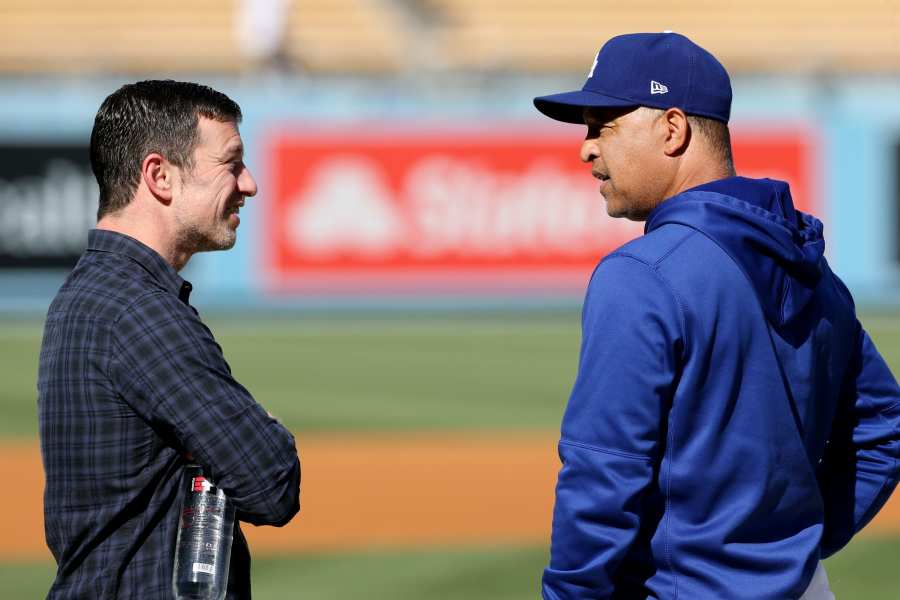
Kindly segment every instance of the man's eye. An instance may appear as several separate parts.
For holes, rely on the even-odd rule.
[[[604,129],[608,129],[608,125],[591,125],[588,129],[588,137],[593,138],[600,137]]]

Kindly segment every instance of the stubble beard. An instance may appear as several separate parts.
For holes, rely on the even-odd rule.
[[[237,233],[228,223],[228,216],[223,219],[218,219],[212,226],[204,227],[197,223],[181,219],[178,237],[178,246],[188,253],[193,254],[201,252],[227,250],[235,246]]]
[[[225,215],[218,215],[214,222],[210,224],[200,223],[191,218],[190,214],[182,214],[177,217],[179,228],[177,236],[178,247],[188,254],[193,254],[201,252],[225,250],[231,249],[236,243],[236,230],[229,225],[230,212],[226,210]],[[182,193],[185,193],[185,182],[182,181]]]
[[[217,251],[231,249],[236,244],[236,232],[225,224],[210,232],[204,232],[201,228],[194,226],[187,229],[184,234],[184,241],[187,246],[194,248],[194,252]]]

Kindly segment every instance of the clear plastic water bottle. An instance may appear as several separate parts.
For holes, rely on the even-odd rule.
[[[188,465],[185,469],[182,490],[182,499],[179,525],[177,534],[173,575],[173,590],[177,600],[222,600],[226,595],[235,514],[234,507],[221,490],[204,477],[203,469],[197,465]]]

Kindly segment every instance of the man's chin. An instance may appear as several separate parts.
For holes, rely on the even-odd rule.
[[[236,231],[232,230],[230,235],[220,240],[220,243],[217,250],[228,250],[234,247],[236,243]]]
[[[612,218],[627,218],[627,212],[622,205],[615,201],[611,201],[604,197],[604,199],[606,202],[606,208],[608,216]]]
[[[640,210],[633,207],[628,207],[616,202],[611,202],[607,199],[606,206],[608,216],[612,218],[622,218],[633,221],[640,222],[645,221],[648,215],[646,211]]]
[[[228,250],[234,247],[236,243],[236,231],[230,230],[230,235],[222,235],[214,239],[208,239],[204,241],[196,251],[197,252],[204,252]]]

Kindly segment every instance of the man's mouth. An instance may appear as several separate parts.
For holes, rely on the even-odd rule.
[[[245,203],[242,197],[240,200],[230,205],[226,210],[226,215],[230,215],[233,214],[237,215],[239,213],[240,209]]]
[[[240,221],[239,212],[244,203],[243,198],[241,200],[233,204],[226,209],[226,217],[229,221],[233,221],[235,226],[239,225]]]

